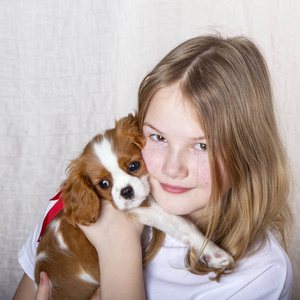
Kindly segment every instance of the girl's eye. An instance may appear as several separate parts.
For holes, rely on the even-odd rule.
[[[102,180],[99,184],[99,185],[102,189],[106,189],[110,187],[110,182],[107,180],[106,179]]]
[[[165,142],[166,140],[163,136],[155,134],[154,134],[150,136],[154,141],[161,142]]]
[[[199,150],[207,150],[207,144],[203,143],[199,143],[195,145],[195,148]]]

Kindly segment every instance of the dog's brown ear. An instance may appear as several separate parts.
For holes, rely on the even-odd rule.
[[[68,168],[68,176],[61,186],[62,196],[64,200],[64,211],[69,222],[74,226],[76,226],[76,223],[83,225],[88,225],[92,223],[96,222],[100,212],[100,200],[93,187],[88,177],[85,172],[84,160],[80,157],[71,162]]]
[[[146,140],[142,133],[142,131],[139,127],[138,122],[138,118],[136,112],[134,115],[130,113],[128,116],[124,117],[117,121],[116,120],[115,126],[117,133],[117,135],[120,134],[132,140],[133,143],[141,149],[145,146],[146,142]]]

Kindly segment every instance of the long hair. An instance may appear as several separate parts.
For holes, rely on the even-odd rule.
[[[144,79],[139,87],[138,104],[139,125],[142,126],[150,102],[154,94],[163,87],[178,83],[183,99],[196,111],[199,122],[208,142],[208,153],[210,162],[212,186],[211,195],[206,211],[208,216],[204,226],[197,224],[205,232],[207,239],[211,239],[218,245],[232,254],[236,261],[253,254],[266,242],[268,230],[280,232],[285,249],[292,229],[292,215],[289,204],[289,198],[291,178],[289,165],[276,122],[272,93],[268,69],[262,54],[254,43],[245,37],[224,38],[218,35],[196,37],[181,44],[164,57]],[[192,273],[202,274],[212,271],[200,263],[196,263],[192,251],[187,254],[186,263]],[[149,257],[159,250],[163,239],[161,234],[156,233],[150,249]],[[221,165],[229,178],[230,188],[224,195]]]

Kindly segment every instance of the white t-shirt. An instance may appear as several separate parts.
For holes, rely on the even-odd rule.
[[[184,269],[184,260],[187,250],[187,246],[167,235],[163,246],[153,261],[148,264],[144,271],[144,279],[147,297],[148,300],[198,300],[202,299],[209,300],[237,299],[242,300],[274,300],[276,299],[287,300],[291,298],[292,279],[292,269],[290,261],[287,255],[277,242],[271,233],[268,233],[269,240],[264,247],[257,254],[239,262],[239,265],[235,272],[229,275],[221,276],[220,282],[212,281],[208,278],[215,276],[214,272],[207,275],[195,275]],[[34,281],[34,267],[37,242],[40,232],[42,224],[42,219],[29,237],[19,252],[19,261],[26,274]],[[46,214],[55,203],[53,200],[47,208]]]

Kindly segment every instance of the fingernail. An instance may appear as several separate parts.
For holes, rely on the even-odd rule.
[[[43,283],[44,279],[44,277],[41,271],[40,276],[40,283]]]

